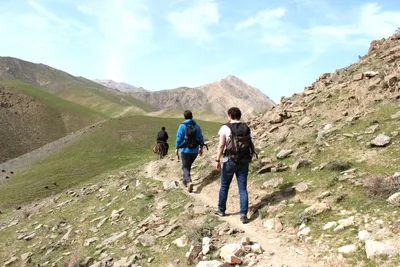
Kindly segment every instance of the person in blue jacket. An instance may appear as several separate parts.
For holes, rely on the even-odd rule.
[[[193,192],[193,185],[190,172],[191,170],[191,166],[197,157],[198,153],[201,157],[203,153],[204,139],[200,126],[193,120],[193,113],[189,110],[184,111],[184,117],[186,119],[182,122],[178,128],[176,136],[176,152],[178,153],[180,148],[182,164],[183,177],[182,182],[185,187],[187,187],[189,192]]]

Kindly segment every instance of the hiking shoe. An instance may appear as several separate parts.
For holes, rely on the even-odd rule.
[[[246,216],[248,215],[241,215],[240,219],[243,224],[247,224],[249,221],[248,217]]]
[[[216,210],[215,212],[214,210],[214,215],[215,215],[219,217],[224,217],[225,216],[225,212],[219,211],[221,210]]]
[[[188,192],[191,193],[193,192],[193,184],[194,183],[190,182],[187,184]]]
[[[182,181],[182,185],[185,187],[187,187],[187,183],[184,181]]]

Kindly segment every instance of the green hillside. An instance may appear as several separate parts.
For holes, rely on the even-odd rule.
[[[83,106],[85,106],[111,117],[115,116],[126,115],[141,114],[146,112],[150,112],[155,110],[152,106],[127,94],[106,87],[88,79],[81,77],[76,77],[65,72],[43,64],[36,64],[15,58],[7,57],[0,57],[0,81],[13,81],[17,80],[33,86],[38,87],[46,91]]]
[[[1,139],[0,144],[2,148],[0,151],[0,162],[17,157],[40,147],[48,143],[63,137],[67,134],[108,118],[108,116],[84,106],[71,102],[32,86],[19,81],[0,81],[1,90],[0,97],[2,104],[0,111],[0,123],[2,126],[0,130]]]
[[[192,110],[196,120],[197,119],[208,121],[221,122],[226,122],[228,118],[225,118],[222,116],[217,115],[209,111],[203,110]],[[154,116],[168,118],[182,118],[183,110],[173,110],[169,109],[167,110],[163,110],[147,113],[148,116]]]
[[[100,88],[78,87],[71,87],[57,92],[56,95],[73,102],[83,105],[112,117],[122,115],[127,115],[142,114],[145,112],[149,112],[154,111],[154,108],[150,105],[129,95],[106,89]]]
[[[109,120],[95,129],[85,138],[55,154],[36,163],[24,172],[18,173],[6,182],[0,185],[0,209],[10,208],[16,205],[32,201],[60,192],[78,184],[83,183],[99,175],[127,165],[138,166],[156,158],[152,151],[157,133],[162,126],[166,127],[172,137],[169,141],[171,148],[171,153],[174,153],[175,132],[182,119],[158,118],[138,115]],[[197,121],[203,129],[205,138],[209,139],[217,133],[220,123]],[[52,183],[56,182],[57,186]]]

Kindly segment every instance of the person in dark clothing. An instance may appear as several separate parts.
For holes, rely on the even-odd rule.
[[[183,185],[187,187],[189,192],[193,192],[193,186],[190,173],[192,164],[196,160],[198,153],[201,157],[203,153],[204,139],[200,126],[193,120],[193,116],[191,111],[187,110],[184,113],[185,121],[181,123],[177,131],[176,138],[176,153],[180,148],[181,155],[183,176],[182,181]]]
[[[166,154],[168,154],[169,145],[168,145],[167,141],[169,137],[167,132],[166,131],[165,127],[163,127],[162,126],[161,131],[158,132],[157,137],[157,143],[161,142],[165,143],[166,149]]]

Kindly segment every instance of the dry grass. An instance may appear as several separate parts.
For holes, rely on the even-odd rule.
[[[368,195],[384,197],[388,197],[393,194],[400,191],[400,179],[396,178],[392,176],[384,176],[380,175],[382,176],[373,176],[366,179],[364,183],[366,190],[366,191]]]

